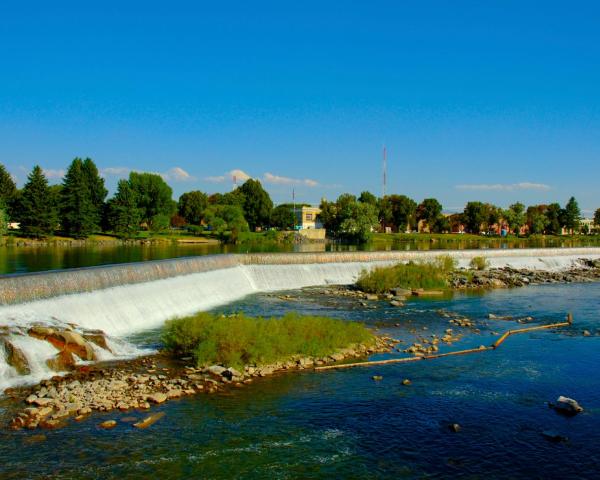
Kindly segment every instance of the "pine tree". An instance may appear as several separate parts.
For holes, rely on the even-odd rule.
[[[126,236],[131,236],[139,231],[142,213],[138,206],[138,200],[136,191],[131,186],[127,180],[119,180],[118,187],[115,196],[109,201],[108,208],[108,220],[109,226],[115,233]]]
[[[9,205],[16,193],[16,186],[11,176],[6,169],[4,165],[0,164],[0,201],[2,201],[5,206]]]
[[[95,223],[99,224],[102,217],[102,213],[104,208],[104,202],[108,192],[105,186],[104,178],[100,177],[97,167],[91,158],[87,158],[83,161],[82,168],[90,193],[92,203],[94,207],[94,212],[96,216]]]
[[[578,229],[581,217],[581,213],[577,202],[574,197],[571,197],[565,207],[563,215],[564,217],[564,225],[566,229],[572,233]]]
[[[99,213],[93,203],[91,190],[83,168],[83,161],[79,158],[75,158],[69,167],[65,176],[61,193],[61,227],[67,233],[76,237],[85,237],[97,230],[100,218]]]
[[[24,234],[38,237],[42,237],[53,233],[57,226],[57,210],[47,180],[40,167],[36,165],[28,176],[28,180],[23,188],[19,203],[19,217],[20,227]]]

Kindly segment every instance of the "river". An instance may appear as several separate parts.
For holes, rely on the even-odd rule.
[[[5,478],[271,478],[597,478],[600,455],[600,339],[599,335],[600,284],[575,284],[538,286],[489,292],[483,295],[456,294],[452,299],[410,300],[404,309],[393,308],[383,301],[361,306],[356,300],[323,295],[311,290],[288,292],[294,299],[284,302],[277,294],[257,293],[216,309],[223,312],[243,311],[258,315],[278,315],[288,310],[329,315],[352,321],[362,321],[409,343],[418,335],[439,334],[451,326],[438,310],[457,312],[473,320],[480,332],[462,328],[463,339],[444,350],[473,347],[491,343],[498,333],[517,326],[516,322],[488,320],[488,314],[534,317],[534,324],[562,321],[569,310],[576,320],[571,328],[513,336],[496,351],[432,361],[316,373],[307,371],[262,379],[251,385],[210,396],[200,394],[154,408],[167,414],[148,430],[140,431],[121,421],[113,431],[97,428],[102,420],[143,415],[139,412],[96,414],[81,423],[72,422],[63,430],[38,432],[0,432],[0,477]],[[575,398],[586,408],[583,414],[569,418],[558,414],[546,406],[561,394]],[[143,347],[158,344],[158,329],[128,338]],[[541,433],[550,429],[569,438],[566,442],[550,442]],[[457,422],[462,428],[455,434],[447,426]],[[406,377],[413,382],[409,387],[401,384]],[[383,379],[376,383],[371,376],[382,375]],[[590,337],[581,335],[584,329],[592,332]]]

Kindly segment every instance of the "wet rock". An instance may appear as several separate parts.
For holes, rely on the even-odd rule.
[[[451,431],[457,433],[461,430],[461,426],[457,423],[453,423],[449,425],[450,432]]]
[[[590,331],[589,330],[585,330],[582,332],[583,336],[588,337],[592,335]]]
[[[410,379],[405,379],[402,381],[402,385],[408,386],[412,383]]]
[[[71,352],[64,350],[62,350],[53,357],[45,362],[48,366],[48,367],[57,372],[66,371],[70,370],[74,368],[76,364],[75,358]]]
[[[103,422],[99,424],[99,426],[104,429],[110,429],[114,428],[117,424],[118,423],[114,420],[108,420]]]
[[[146,400],[152,403],[159,404],[165,402],[168,398],[166,394],[165,393],[157,392],[146,397]]]
[[[583,407],[581,407],[577,401],[568,397],[559,396],[556,402],[553,406],[555,410],[568,415],[575,415],[583,411]]]
[[[0,348],[4,348],[5,352],[5,358],[8,364],[14,368],[21,375],[26,375],[31,373],[31,371],[28,360],[24,354],[9,338],[5,337],[0,337]]]
[[[381,381],[383,378],[383,376],[379,375],[376,375],[372,376],[372,378],[374,381]]]
[[[562,435],[552,430],[546,430],[542,432],[542,436],[548,440],[549,441],[558,443],[561,442],[566,442],[568,441],[568,437]]]
[[[133,426],[140,429],[144,429],[150,426],[155,423],[166,414],[163,412],[158,412],[155,414],[151,415],[147,417],[141,421],[133,424]]]

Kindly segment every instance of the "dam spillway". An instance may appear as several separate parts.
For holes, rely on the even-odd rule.
[[[441,255],[452,255],[464,268],[474,256],[484,256],[493,268],[505,266],[545,270],[569,269],[581,258],[600,259],[600,248],[574,249],[543,249],[447,251],[413,251],[246,254],[214,255],[7,276],[0,277],[0,325],[8,342],[22,351],[31,367],[31,373],[25,377],[21,376],[9,365],[7,353],[0,347],[0,388],[21,383],[29,383],[57,373],[48,369],[46,362],[56,351],[45,342],[26,335],[27,329],[34,325],[45,325],[88,330],[101,330],[109,336],[110,351],[97,349],[97,358],[107,359],[140,353],[134,346],[122,339],[134,333],[159,327],[168,319],[210,309],[233,302],[253,293],[295,289],[311,286],[354,283],[362,270],[382,265],[413,260],[430,260]]]

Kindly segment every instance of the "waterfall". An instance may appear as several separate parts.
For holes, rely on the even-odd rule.
[[[46,365],[46,361],[58,351],[45,341],[10,333],[12,328],[24,333],[34,324],[67,326],[73,325],[81,329],[99,329],[109,335],[110,350],[96,350],[96,357],[101,360],[140,353],[135,347],[121,340],[131,334],[159,327],[168,319],[188,315],[232,302],[253,293],[301,288],[309,286],[353,283],[362,270],[394,262],[433,258],[441,254],[451,254],[465,267],[474,256],[485,256],[493,267],[508,266],[533,269],[556,270],[570,268],[580,258],[600,258],[600,249],[576,249],[447,251],[443,252],[350,252],[338,253],[225,255],[174,259],[168,260],[0,277],[0,340],[7,338],[24,353],[31,368],[31,374],[23,380],[7,362],[7,354],[0,344],[0,391],[21,381],[35,381],[54,374]]]

